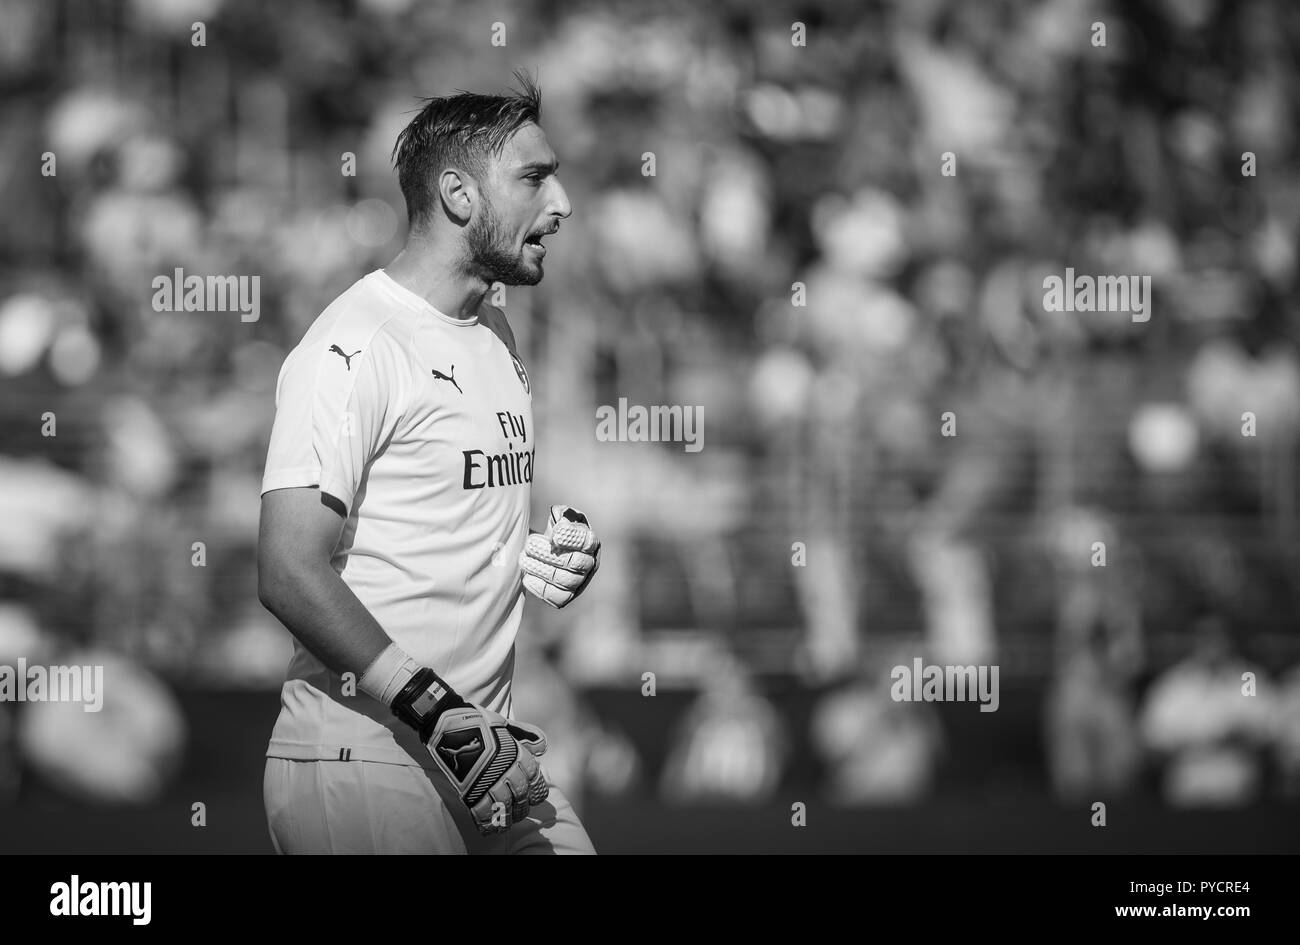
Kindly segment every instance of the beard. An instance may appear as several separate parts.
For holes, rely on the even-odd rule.
[[[532,263],[525,261],[525,250],[521,247],[516,247],[511,236],[502,226],[488,198],[484,193],[482,212],[477,221],[470,224],[466,233],[468,264],[473,271],[483,273],[490,282],[498,282],[509,286],[538,284],[544,276],[540,262]]]

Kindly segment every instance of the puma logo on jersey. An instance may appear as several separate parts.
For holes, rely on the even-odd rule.
[[[344,358],[347,369],[350,372],[350,358],[360,353],[360,348],[355,352],[348,354],[341,349],[337,344],[331,346],[328,350],[339,355]]]
[[[463,394],[463,390],[459,386],[454,377],[454,364],[450,368],[451,374],[445,374],[435,369],[430,369],[434,378],[447,381],[453,384],[459,392]]]
[[[444,746],[439,746],[438,750],[449,757],[448,766],[457,773],[457,777],[463,777],[464,773],[459,770],[462,754],[471,753],[470,765],[472,766],[473,758],[482,750],[482,740],[478,737],[474,737],[471,741],[459,747],[455,748]]]

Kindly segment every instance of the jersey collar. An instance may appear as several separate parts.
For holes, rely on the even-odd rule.
[[[455,318],[444,313],[432,306],[429,302],[398,283],[381,268],[372,272],[369,277],[373,279],[389,294],[406,307],[420,315],[428,315],[456,327],[471,327],[478,324],[479,318],[478,314],[468,319]]]

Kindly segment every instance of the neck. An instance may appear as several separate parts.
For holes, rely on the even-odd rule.
[[[458,250],[425,234],[412,234],[405,246],[384,270],[395,282],[424,299],[441,312],[454,318],[469,319],[477,315],[490,283],[482,276],[466,270],[463,265],[463,258]]]

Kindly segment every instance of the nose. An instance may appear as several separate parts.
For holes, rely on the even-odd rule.
[[[565,190],[563,186],[556,177],[551,177],[552,191],[548,212],[561,219],[565,219],[572,215],[572,207]]]

